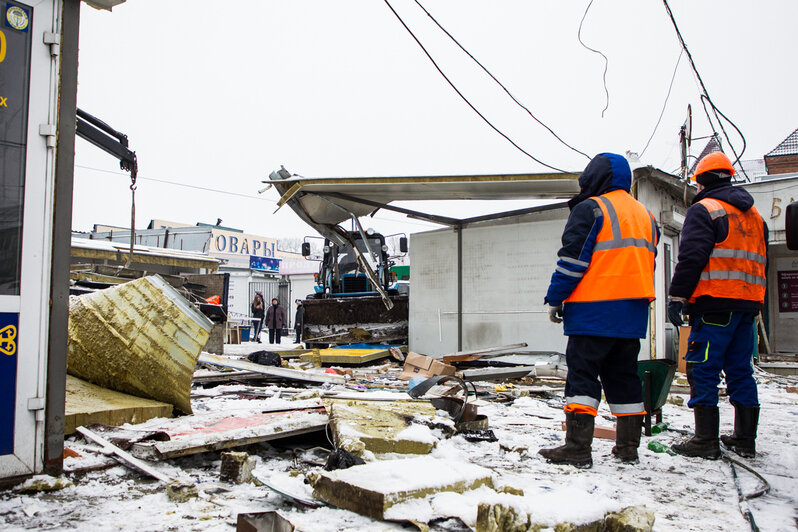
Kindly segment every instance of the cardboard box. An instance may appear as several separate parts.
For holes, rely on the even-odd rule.
[[[677,371],[686,374],[686,364],[685,357],[688,347],[688,339],[690,334],[691,328],[690,326],[681,326],[679,329],[679,346]]]
[[[414,377],[431,377],[441,375],[454,375],[456,370],[455,367],[429,357],[415,353],[409,352],[405,360],[402,372],[397,378],[404,380],[409,380]]]

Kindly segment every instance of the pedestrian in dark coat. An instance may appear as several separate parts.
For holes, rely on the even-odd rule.
[[[260,337],[260,333],[262,329],[265,312],[263,299],[260,293],[256,293],[251,306],[251,311],[252,315],[256,320],[254,323],[254,336],[251,341],[259,343],[261,342]]]
[[[729,398],[735,409],[734,434],[721,436],[720,440],[731,450],[747,458],[755,457],[755,443],[759,414],[758,396],[751,360],[755,347],[754,323],[764,301],[766,283],[768,228],[756,208],[752,197],[745,189],[733,186],[730,181],[735,171],[730,159],[720,151],[707,155],[699,161],[694,176],[699,190],[686,214],[681,235],[678,258],[669,292],[668,318],[676,326],[683,325],[682,312],[689,315],[691,328],[686,356],[687,375],[692,395],[687,405],[693,409],[695,421],[695,436],[686,442],[671,446],[678,454],[715,460],[720,457],[718,393],[719,375],[724,372]]]
[[[267,327],[269,331],[269,343],[275,344],[280,344],[282,329],[286,326],[287,322],[285,310],[282,306],[280,306],[277,298],[273,298],[271,304],[266,311],[265,319]]]
[[[305,309],[303,305],[301,300],[297,299],[295,302],[297,306],[295,316],[295,320],[296,344],[301,342],[303,323],[304,325],[304,313]]]

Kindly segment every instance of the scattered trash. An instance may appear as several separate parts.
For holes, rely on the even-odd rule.
[[[462,430],[458,431],[458,434],[462,435],[467,441],[472,442],[494,442],[498,441],[498,439],[493,431],[489,429],[479,429],[475,430]]]
[[[247,359],[252,362],[258,364],[268,366],[281,367],[282,363],[282,359],[278,353],[270,351],[257,351],[248,355]]]
[[[330,471],[338,469],[345,469],[357,465],[365,464],[364,460],[354,455],[343,449],[338,448],[330,453],[324,468],[325,470]]]
[[[675,452],[671,450],[669,446],[661,442],[655,440],[651,440],[647,445],[648,449],[656,453],[666,453],[673,456],[677,456]]]
[[[416,353],[410,352],[405,359],[404,367],[398,378],[404,380],[408,380],[415,376],[430,377],[441,375],[454,375],[456,371],[455,367],[444,363],[438,360],[422,355]]]

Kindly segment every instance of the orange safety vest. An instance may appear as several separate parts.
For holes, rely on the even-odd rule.
[[[655,253],[657,242],[657,229],[654,217],[644,206],[624,190],[616,190],[593,198],[598,204],[604,219],[602,227],[598,234],[590,263],[578,285],[565,302],[588,302],[645,298],[652,301],[655,295],[654,282]]]
[[[697,297],[708,295],[717,298],[725,298],[764,302],[766,286],[766,244],[764,240],[763,221],[755,206],[744,212],[730,204],[716,199],[704,198],[698,202],[708,211],[713,221],[726,215],[729,227],[727,238],[723,241],[715,244],[708,261],[701,273],[699,281],[688,302],[694,302]]]

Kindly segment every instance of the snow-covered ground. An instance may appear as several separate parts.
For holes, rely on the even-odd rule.
[[[684,437],[672,431],[642,438],[639,465],[623,465],[611,456],[612,440],[593,439],[594,468],[586,470],[548,464],[537,454],[538,449],[561,443],[562,400],[558,398],[519,397],[511,404],[486,402],[479,412],[487,415],[499,442],[468,443],[461,435],[439,442],[431,456],[474,463],[492,470],[496,487],[509,486],[523,490],[523,499],[482,489],[462,495],[447,494],[421,504],[406,506],[402,518],[424,520],[433,515],[454,515],[473,525],[478,503],[511,498],[542,522],[585,522],[622,507],[644,504],[656,514],[655,530],[745,531],[751,528],[739,510],[738,496],[728,464],[651,452],[646,445],[653,439],[669,445]],[[0,493],[0,524],[3,530],[47,529],[52,530],[186,530],[233,531],[238,513],[279,510],[303,531],[378,530],[408,530],[395,523],[374,521],[345,510],[330,508],[309,509],[295,506],[264,486],[223,484],[219,479],[220,454],[207,453],[154,464],[162,471],[176,477],[191,479],[200,488],[200,497],[184,503],[170,502],[160,484],[145,476],[119,465],[90,472],[66,475],[75,485],[55,492],[26,494],[14,489]],[[770,493],[749,502],[758,527],[764,531],[798,531],[798,394],[785,391],[786,384],[796,385],[796,379],[758,376],[762,408],[757,457],[752,460],[739,459],[763,474],[772,487]],[[284,447],[277,441],[245,448],[257,459],[256,473],[287,492],[310,498],[312,491],[294,471],[307,472],[318,468],[326,456],[320,449],[300,450]],[[245,393],[252,385],[227,385],[194,395],[195,410],[257,411],[286,399],[255,399]],[[92,452],[80,437],[70,437],[65,445],[84,456],[66,459],[69,469],[109,459]],[[692,413],[687,407],[669,403],[664,406],[664,417],[673,429],[692,430]],[[734,412],[725,397],[721,399],[721,431],[731,431]],[[226,347],[226,353],[239,355],[276,346],[252,343]],[[753,475],[738,467],[743,492],[755,492],[761,485]],[[614,423],[603,403],[596,424],[609,427]],[[309,445],[325,444],[325,437],[318,432]]]

